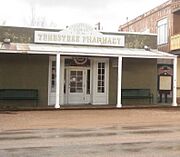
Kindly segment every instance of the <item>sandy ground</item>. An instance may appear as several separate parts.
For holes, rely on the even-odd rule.
[[[117,109],[109,110],[111,109],[101,110],[68,110],[46,111],[36,111],[0,112],[0,156],[5,157],[64,157],[144,157],[180,157],[180,109],[170,108],[159,109]]]
[[[176,109],[127,109],[121,110],[115,109],[111,110],[105,109],[107,110],[68,110],[46,111],[11,111],[0,111],[0,130],[6,130],[27,129],[50,128],[85,128],[111,126],[115,125],[122,126],[132,126],[165,125],[174,125],[179,124],[180,120],[180,109],[178,108]]]

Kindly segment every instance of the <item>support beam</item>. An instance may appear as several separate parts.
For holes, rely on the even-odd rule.
[[[120,108],[122,107],[121,95],[122,83],[122,58],[120,55],[118,58],[118,81],[117,96],[117,106],[115,107]]]
[[[60,99],[59,101],[60,95],[60,54],[59,52],[56,56],[56,97],[55,108],[60,108]]]
[[[177,58],[174,58],[173,63],[173,101],[172,106],[177,106]]]

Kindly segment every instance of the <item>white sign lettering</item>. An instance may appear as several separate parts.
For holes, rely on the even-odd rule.
[[[35,32],[35,43],[47,43],[62,44],[66,44],[85,45],[90,45],[111,46],[115,46],[124,47],[124,36],[120,35],[105,35],[94,30],[90,29],[88,25],[83,24],[78,24],[78,26],[76,25],[72,26],[67,29],[63,31],[57,32],[36,31]],[[75,30],[75,28],[78,28],[78,32]],[[81,28],[79,31],[79,28],[79,26]],[[84,25],[86,26],[85,28]],[[88,30],[87,32],[85,31]],[[82,28],[83,26],[83,29]],[[90,30],[92,31],[89,31]]]
[[[35,43],[47,43],[64,44],[73,44],[92,45],[96,45],[119,46],[124,46],[124,36],[111,36],[109,35],[97,36],[75,35],[64,35],[57,33],[53,32],[49,32],[37,31],[35,33]]]

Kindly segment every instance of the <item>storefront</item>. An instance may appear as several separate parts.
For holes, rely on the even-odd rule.
[[[0,68],[1,75],[5,77],[0,79],[1,83],[0,88],[36,88],[39,92],[39,106],[53,106],[58,109],[61,105],[83,105],[87,104],[98,105],[103,105],[116,104],[117,107],[122,107],[122,103],[121,92],[122,88],[150,88],[156,96],[157,90],[157,82],[156,78],[157,70],[157,58],[172,60],[174,61],[173,98],[173,105],[176,106],[176,64],[177,60],[175,56],[170,54],[165,53],[143,46],[148,45],[153,48],[154,40],[157,36],[153,35],[129,34],[117,33],[99,32],[95,30],[90,26],[86,24],[75,24],[64,30],[59,31],[55,30],[33,30],[30,37],[32,41],[26,41],[27,37],[23,42],[1,43],[0,58],[1,59]],[[10,79],[9,75],[12,75]]]

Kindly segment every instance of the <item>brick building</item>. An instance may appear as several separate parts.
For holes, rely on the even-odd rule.
[[[170,0],[160,5],[141,15],[132,20],[131,20],[124,24],[120,26],[119,27],[119,31],[132,32],[137,32],[156,33],[157,35],[157,42],[158,50],[171,53],[178,55],[180,54],[180,4],[180,0]],[[178,64],[177,66],[178,68],[177,83],[178,103],[180,103],[180,59],[178,56]],[[173,67],[171,61],[158,60],[158,65],[157,70],[159,71],[164,67]],[[171,92],[170,95],[172,94]]]
[[[119,26],[119,31],[134,32],[142,32],[157,33],[158,35],[158,49],[162,51],[169,52],[174,51],[180,48],[180,38],[180,0],[170,0],[166,2],[147,12],[128,22],[123,25]]]

